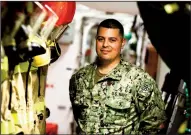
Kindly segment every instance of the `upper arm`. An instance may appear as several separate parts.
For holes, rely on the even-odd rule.
[[[140,129],[148,131],[155,131],[159,129],[160,124],[164,122],[166,120],[165,111],[165,105],[163,100],[162,99],[162,94],[157,85],[155,81],[150,76],[146,74],[142,79],[137,87],[137,92],[136,99],[137,97],[137,102],[140,112]]]
[[[143,111],[149,106],[156,106],[161,109],[164,109],[164,103],[162,99],[162,94],[160,90],[159,90],[157,85],[156,82],[152,79],[148,79],[144,78],[140,83],[138,87],[137,93],[137,97],[139,104],[141,110]]]
[[[76,81],[75,83],[76,80],[75,75],[73,75],[70,80],[69,83],[69,94],[72,107],[74,117],[77,123],[78,123],[78,110],[74,104],[74,102],[76,95]]]

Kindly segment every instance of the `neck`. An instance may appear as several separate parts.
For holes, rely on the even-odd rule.
[[[120,58],[117,59],[113,61],[110,61],[98,60],[98,64],[97,67],[98,65],[97,70],[102,74],[107,74],[113,69],[120,63]]]

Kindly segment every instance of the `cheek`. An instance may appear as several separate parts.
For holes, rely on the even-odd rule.
[[[121,51],[121,46],[116,44],[112,46],[112,50],[117,53],[120,53]]]
[[[100,43],[96,43],[96,50],[97,52],[100,51],[100,50],[102,46]]]

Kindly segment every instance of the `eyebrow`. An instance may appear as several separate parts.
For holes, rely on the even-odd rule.
[[[96,36],[96,38],[104,38],[106,37],[100,36]],[[111,39],[112,38],[117,40],[117,38],[115,37],[108,37]]]

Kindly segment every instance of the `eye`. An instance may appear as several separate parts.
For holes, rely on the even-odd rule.
[[[110,42],[116,42],[116,39],[110,39]]]
[[[98,37],[97,40],[101,42],[102,41],[105,39]]]

